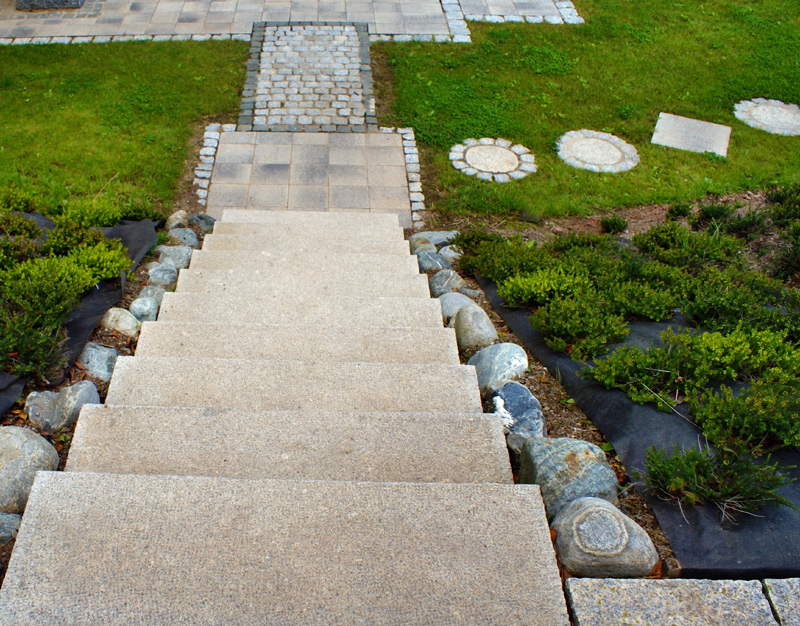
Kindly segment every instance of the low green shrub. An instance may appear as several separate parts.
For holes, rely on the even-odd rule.
[[[98,198],[91,200],[84,198],[78,198],[67,203],[60,215],[53,217],[59,225],[73,224],[83,227],[96,227],[113,226],[119,223],[123,214],[121,207],[114,200],[107,198]]]
[[[91,274],[92,284],[108,279],[116,279],[120,277],[121,272],[128,270],[132,263],[128,257],[124,248],[119,240],[106,240],[93,245],[84,245],[74,248],[67,257],[73,260],[78,266],[88,269]]]
[[[668,220],[677,220],[680,218],[688,218],[691,214],[691,208],[689,204],[683,203],[678,203],[672,205],[668,208],[666,216]]]
[[[516,275],[531,273],[543,267],[552,266],[557,264],[548,251],[540,247],[536,246],[534,242],[524,243],[520,238],[506,240],[492,240],[482,241],[472,248],[463,248],[464,254],[459,260],[459,267],[466,272],[478,273],[498,283]]]
[[[608,301],[615,311],[622,315],[627,319],[646,319],[654,321],[661,321],[671,316],[678,305],[678,299],[672,291],[661,288],[654,288],[644,282],[628,281],[618,285],[608,285],[602,292],[604,298]]]
[[[634,235],[633,242],[641,252],[663,263],[677,267],[691,269],[709,264],[718,265],[730,263],[735,260],[743,248],[743,244],[735,238],[715,230],[714,232],[693,232],[675,222],[668,222],[654,227],[645,232]]]
[[[766,231],[766,219],[764,213],[757,211],[750,211],[743,215],[730,217],[724,225],[724,231],[729,234],[749,241]]]
[[[0,215],[11,211],[18,212],[29,212],[37,210],[38,204],[34,195],[14,186],[0,188]]]
[[[734,207],[727,204],[711,204],[701,206],[693,221],[695,226],[702,227],[707,226],[713,222],[721,223],[725,222],[733,215]]]
[[[624,232],[628,226],[628,221],[619,216],[613,214],[610,216],[605,216],[600,219],[600,225],[603,232],[612,235]]]
[[[35,240],[42,236],[42,231],[34,221],[29,219],[18,213],[7,213],[0,216],[0,236],[9,237],[23,237],[31,240]]]
[[[617,250],[619,247],[614,240],[607,235],[600,235],[582,232],[576,232],[560,236],[546,243],[544,247],[555,252],[561,253],[578,249],[604,250],[613,251]]]
[[[783,227],[787,226],[800,218],[800,183],[796,184],[790,185],[772,191],[768,196],[768,201],[772,203],[768,209],[769,215],[776,226]]]
[[[8,269],[16,264],[21,263],[29,259],[36,258],[39,254],[39,247],[37,243],[21,237],[0,237],[0,271]]]
[[[538,270],[531,273],[514,276],[503,281],[498,288],[498,293],[509,305],[514,307],[533,304],[538,305],[545,304],[553,300],[593,291],[591,282],[586,274],[568,270],[562,266]]]
[[[0,302],[0,369],[21,377],[43,377],[52,369],[63,364],[62,348],[65,338],[65,332],[59,327],[43,326],[35,322],[29,317],[14,311],[5,303]]]
[[[75,223],[66,223],[49,232],[47,239],[42,246],[42,254],[49,255],[64,256],[69,254],[73,249],[82,246],[91,246],[106,241],[105,236],[100,231],[90,228],[85,228]]]

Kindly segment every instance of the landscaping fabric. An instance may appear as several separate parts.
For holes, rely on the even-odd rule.
[[[80,305],[71,313],[63,325],[67,335],[64,351],[68,369],[80,354],[96,326],[108,310],[122,299],[124,284],[124,276],[123,282],[105,281],[98,284],[82,296]],[[137,265],[157,241],[154,221],[147,219],[139,221],[124,221],[116,226],[100,229],[108,239],[120,239],[129,257],[133,261],[132,270]],[[0,416],[12,407],[22,393],[26,380],[14,376],[6,372],[0,372]],[[41,229],[49,231],[56,227],[54,222],[46,217],[33,213],[27,213],[27,217],[34,220]],[[53,385],[61,380],[52,380]]]
[[[681,576],[709,578],[779,578],[800,576],[800,511],[771,504],[757,512],[758,516],[740,515],[735,524],[720,526],[720,511],[713,505],[679,507],[647,493],[642,483],[636,485],[653,508],[681,567]],[[653,404],[637,405],[620,390],[607,390],[595,381],[584,380],[577,373],[587,365],[571,359],[568,355],[554,352],[546,345],[542,334],[531,327],[528,321],[530,310],[507,308],[496,292],[496,283],[480,276],[476,276],[492,306],[524,344],[562,384],[577,404],[614,447],[630,476],[632,470],[643,472],[647,449],[652,445],[671,452],[676,444],[681,448],[696,446],[702,441],[701,431],[685,416],[659,411]],[[657,340],[664,329],[685,325],[679,315],[669,323],[633,322],[624,345],[647,347]],[[797,480],[779,489],[778,493],[800,507],[800,452],[796,449],[787,449],[772,454],[771,461],[796,467],[788,472]]]

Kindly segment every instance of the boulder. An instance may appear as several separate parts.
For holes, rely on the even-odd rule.
[[[409,243],[411,254],[418,254],[421,252],[437,253],[437,248],[433,243],[425,237],[414,236],[409,239]]]
[[[523,374],[528,368],[527,354],[521,347],[511,343],[499,343],[481,349],[469,359],[468,364],[476,367],[478,382],[483,395],[490,394],[504,385],[510,380]]]
[[[0,545],[9,543],[16,538],[21,522],[21,516],[17,514],[5,513],[0,513]]]
[[[164,228],[168,231],[177,228],[187,228],[189,225],[189,214],[184,210],[178,210],[171,215],[166,219]]]
[[[448,245],[441,248],[438,252],[439,254],[452,264],[458,261],[458,260],[463,254],[460,248],[452,245]]]
[[[156,321],[159,308],[158,304],[154,298],[140,296],[130,304],[129,309],[130,313],[140,322],[151,321]]]
[[[205,214],[193,214],[189,216],[189,224],[200,228],[204,235],[213,232],[215,220],[212,216]]]
[[[88,342],[78,358],[78,362],[85,367],[88,374],[107,382],[111,379],[118,354],[115,349],[99,345],[93,342]]]
[[[56,410],[56,402],[59,395],[57,392],[47,391],[41,392],[31,392],[26,399],[24,411],[28,417],[28,421],[38,427],[50,430],[46,425],[51,424],[57,421]]]
[[[458,347],[461,352],[472,349],[478,349],[489,345],[497,339],[498,335],[493,323],[484,310],[473,302],[460,308],[452,320],[452,325],[455,330]]]
[[[546,437],[546,424],[539,402],[525,386],[516,382],[508,382],[495,392],[492,398],[495,410],[495,414],[500,416],[507,434],[506,439],[509,450],[513,452],[515,456],[519,455],[526,439],[533,437]]]
[[[159,309],[164,295],[166,291],[163,286],[155,285],[146,285],[141,291],[138,296],[140,298],[153,298],[156,302]]]
[[[171,285],[177,281],[178,271],[173,260],[168,258],[149,270],[149,284],[166,287]]]
[[[477,300],[483,295],[483,291],[471,289],[463,288],[458,291],[462,294],[472,299]]]
[[[464,306],[469,305],[473,305],[474,303],[469,297],[459,293],[450,292],[440,295],[437,299],[439,300],[442,310],[442,315],[444,324],[447,325],[459,310]]]
[[[459,231],[452,230],[454,231],[425,231],[417,233],[409,238],[409,242],[411,242],[417,238],[422,238],[426,239],[435,246],[439,248],[445,245],[454,239],[459,233]]]
[[[191,260],[193,251],[192,248],[186,245],[181,245],[177,246],[158,246],[156,249],[160,263],[161,262],[168,258],[173,261],[177,269],[183,269],[188,268]]]
[[[441,270],[432,276],[429,280],[429,287],[431,296],[437,298],[445,293],[452,292],[456,292],[467,284],[463,280],[454,270]]]
[[[418,265],[421,273],[437,271],[444,269],[452,269],[450,264],[441,256],[435,253],[421,251],[416,255],[418,260]]]
[[[604,499],[592,497],[583,497],[569,503],[554,518],[550,528],[556,531],[555,547],[565,568],[573,575],[598,578],[627,578],[648,576],[658,561],[658,553],[649,536],[641,527]]]
[[[174,239],[176,239],[186,245],[196,249],[200,247],[199,240],[193,230],[186,228],[173,228],[168,231],[169,236]]]
[[[552,518],[569,503],[580,498],[588,496],[605,499],[613,505],[617,504],[618,481],[615,473],[606,460],[605,455],[600,448],[586,441],[569,438],[528,438],[521,449],[519,482],[527,484],[535,483],[540,486],[548,518]]]
[[[0,513],[23,513],[36,473],[42,470],[55,470],[59,463],[58,453],[48,441],[30,429],[12,426],[2,426],[0,430]]]
[[[100,326],[134,339],[138,338],[141,328],[141,323],[128,310],[116,307],[111,307],[106,313],[100,321]]]
[[[90,381],[81,381],[71,386],[63,388],[59,393],[56,402],[56,413],[57,421],[49,426],[48,430],[52,432],[57,432],[77,422],[81,408],[87,404],[101,404],[100,398],[97,390],[94,384]]]

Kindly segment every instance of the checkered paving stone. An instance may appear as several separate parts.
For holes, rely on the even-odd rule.
[[[469,21],[483,21],[499,23],[510,22],[548,23],[553,24],[583,24],[584,20],[578,14],[571,0],[459,0],[465,19]]]
[[[411,203],[402,135],[393,133],[318,133],[244,132],[221,132],[207,198],[207,212],[218,218],[226,208],[242,208],[264,210],[292,210],[387,212],[399,214],[402,226],[411,227]]]

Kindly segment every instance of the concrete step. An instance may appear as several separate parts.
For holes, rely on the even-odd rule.
[[[234,408],[257,411],[276,410],[388,411],[409,412],[430,411],[468,413],[482,413],[476,374],[472,366],[368,363],[334,363],[291,361],[259,361],[239,359],[206,359],[171,357],[140,357],[118,357],[106,401],[110,405]]]
[[[223,210],[222,218],[218,222],[259,224],[282,225],[355,225],[373,225],[381,227],[388,227],[399,228],[399,220],[398,215],[394,213],[331,211],[287,211],[227,208]]]
[[[210,234],[205,237],[202,249],[212,251],[259,251],[266,250],[271,252],[288,251],[295,253],[332,253],[336,254],[351,253],[399,255],[410,255],[410,249],[407,241],[387,241],[368,239],[358,240],[352,237],[348,238],[314,237],[284,238],[280,236],[252,235],[218,235]]]
[[[297,271],[314,270],[335,275],[357,273],[363,270],[378,271],[385,273],[419,274],[419,268],[417,258],[411,255],[351,254],[318,253],[314,252],[226,251],[199,250],[194,252],[190,266],[193,269],[232,270],[292,270]]]
[[[447,328],[356,328],[348,326],[284,325],[187,324],[160,321],[143,323],[136,351],[137,356],[173,356],[207,358],[231,358],[265,360],[286,360],[340,362],[373,362],[396,363],[460,364],[454,330]]]
[[[205,270],[187,269],[180,270],[176,292],[214,293],[222,292],[234,295],[254,297],[266,293],[292,295],[308,291],[326,297],[344,294],[367,297],[405,297],[430,298],[428,282],[425,276],[418,274],[392,274],[367,272],[339,275],[331,275],[323,271],[300,272],[279,270]]]
[[[124,475],[71,472],[40,472],[36,479],[0,597],[0,623],[4,626],[87,625],[126,626],[251,626],[255,624],[375,626],[403,626],[429,624],[519,626],[566,626],[569,622],[539,490],[535,485],[456,484],[243,480],[202,477]]]
[[[67,470],[133,474],[172,474],[257,479],[267,478],[407,482],[479,482],[512,483],[510,464],[500,419],[494,416],[439,413],[369,413],[314,411],[249,412],[232,410],[86,405],[81,414],[70,450]]]
[[[373,239],[383,241],[404,241],[404,231],[396,224],[355,221],[351,220],[346,222],[340,220],[339,222],[323,221],[316,221],[296,224],[288,223],[254,223],[217,221],[214,226],[213,233],[226,235],[280,237],[288,239],[343,238],[359,241],[367,239]]]
[[[441,305],[434,299],[411,298],[369,298],[353,296],[321,297],[312,293],[303,293],[293,296],[265,294],[257,298],[236,296],[229,294],[209,294],[181,292],[164,294],[158,320],[198,323],[252,324],[287,324],[362,327],[419,327],[442,328]]]

